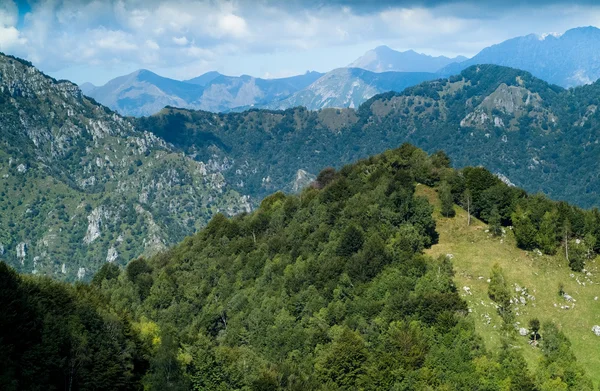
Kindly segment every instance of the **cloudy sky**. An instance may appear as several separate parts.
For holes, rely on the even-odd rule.
[[[594,1],[526,1],[522,0],[486,1],[423,0],[419,1],[333,0],[240,0],[236,1],[170,0],[0,0],[0,51],[26,58],[50,75],[78,82],[90,81],[99,86],[114,77],[144,68],[175,79],[192,78],[210,70],[232,75],[247,74],[267,78],[288,76],[309,70],[326,71],[346,65],[371,48],[383,44],[398,50],[411,49],[433,55],[473,55],[485,47],[512,37],[534,33],[561,33],[570,28],[589,25],[600,26],[600,6],[594,5]]]

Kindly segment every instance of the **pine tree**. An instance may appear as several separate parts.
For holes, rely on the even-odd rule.
[[[527,250],[531,250],[535,248],[536,244],[536,239],[537,231],[528,214],[519,207],[517,209],[512,215],[513,226],[513,230],[518,247]]]
[[[496,205],[494,205],[490,213],[488,221],[489,227],[490,232],[495,236],[501,236],[502,234],[501,216],[500,215],[498,209]]]
[[[441,214],[445,217],[455,217],[454,202],[450,187],[447,182],[442,182],[439,187],[438,192],[440,200],[441,208]]]
[[[497,263],[493,266],[488,289],[488,295],[498,306],[498,313],[507,325],[512,323],[512,313],[510,300],[511,300],[510,290],[509,289],[502,269]]]
[[[553,212],[547,212],[544,214],[540,223],[540,226],[536,236],[536,241],[539,248],[543,253],[548,254],[555,254],[558,242],[557,241],[557,214],[554,210]]]

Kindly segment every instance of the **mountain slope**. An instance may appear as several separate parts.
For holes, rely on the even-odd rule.
[[[163,141],[150,133],[136,130],[130,122],[82,95],[77,86],[67,81],[57,81],[44,75],[27,62],[0,54],[0,213],[0,257],[23,273],[45,274],[68,280],[87,278],[107,261],[124,263],[143,253],[151,254],[195,231],[215,212],[235,213],[249,208],[245,198],[228,188],[220,172],[227,163],[215,160],[195,161],[174,150]]]
[[[197,84],[195,85],[205,86],[213,80],[220,76],[222,76],[223,75],[216,71],[210,71],[197,77],[188,80],[184,80],[184,82],[191,84]]]
[[[451,254],[456,273],[454,280],[461,293],[461,297],[468,302],[478,332],[489,348],[499,348],[502,344],[501,320],[488,296],[488,279],[491,267],[495,264],[501,265],[508,282],[514,302],[518,301],[515,322],[519,322],[518,328],[527,328],[530,318],[551,319],[557,323],[568,337],[579,362],[583,365],[596,384],[600,384],[600,345],[589,342],[598,339],[592,332],[593,325],[600,324],[600,316],[596,310],[598,303],[595,298],[600,296],[600,284],[597,277],[600,271],[597,258],[587,263],[585,273],[573,273],[561,252],[554,255],[543,255],[535,251],[524,251],[516,247],[513,231],[507,228],[499,238],[490,234],[489,226],[477,219],[472,219],[472,224],[467,227],[467,213],[463,208],[455,207],[457,215],[453,218],[444,218],[436,206],[436,228],[440,235],[439,242],[425,252],[433,257]],[[530,347],[528,337],[524,336],[516,339],[513,343],[520,348],[531,366],[535,368],[540,358],[539,351]],[[424,186],[418,186],[417,194],[426,196],[433,205],[439,206],[439,198],[434,189]],[[576,299],[575,307],[558,293],[561,283],[564,291]],[[521,301],[522,296],[526,298],[525,305]]]
[[[391,72],[375,73],[357,68],[339,68],[324,75],[307,87],[280,101],[275,101],[263,106],[270,109],[285,109],[300,106],[313,110],[332,107],[337,108],[349,107],[354,108],[378,93],[390,91],[401,91],[407,87],[412,86],[426,80],[435,79],[435,74],[423,72]]]
[[[450,58],[443,56],[435,57],[418,53],[412,50],[402,52],[396,51],[386,46],[380,46],[367,52],[352,63],[347,66],[350,68],[360,68],[374,72],[384,72],[388,71],[405,72],[428,72],[433,73],[438,71],[449,64],[462,62],[468,59],[463,56],[458,56],[454,58]]]
[[[484,49],[474,57],[461,63],[449,65],[439,72],[448,75],[457,73],[471,65],[480,64],[494,64],[521,69],[529,72],[545,81],[565,87],[572,87],[595,82],[600,76],[600,29],[593,27],[583,27],[569,30],[559,36],[553,35],[539,36],[533,34],[508,40]]]
[[[289,96],[295,92],[304,88],[309,85],[323,75],[317,72],[307,72],[306,74],[286,78],[276,79],[262,79],[244,75],[237,77],[226,76],[222,75],[214,79],[205,85],[204,91],[198,102],[197,108],[208,111],[219,112],[243,106],[263,105]]]
[[[234,77],[222,75],[217,72],[209,72],[196,78],[182,82],[176,80],[165,78],[146,70],[140,70],[131,74],[113,79],[103,86],[92,88],[86,86],[86,94],[95,99],[99,102],[124,115],[135,116],[150,115],[159,111],[166,106],[171,106],[212,111],[225,111],[240,106],[248,106],[265,103],[286,97],[307,86],[320,77],[321,73],[311,72],[293,77],[278,79],[261,79],[245,75],[238,77]]]

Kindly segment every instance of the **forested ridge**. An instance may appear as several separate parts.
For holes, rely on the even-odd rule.
[[[20,277],[2,265],[0,305],[8,309],[0,314],[0,351],[5,357],[0,379],[7,389],[65,389],[65,379],[73,379],[73,389],[115,389],[109,383],[152,390],[310,390],[591,390],[593,385],[575,358],[564,333],[547,318],[530,326],[541,354],[539,364],[532,368],[511,341],[516,337],[508,284],[500,267],[489,265],[489,294],[504,322],[502,347],[488,350],[476,331],[468,308],[454,284],[451,257],[430,258],[422,251],[439,241],[432,206],[426,198],[415,195],[416,185],[436,187],[443,215],[452,216],[455,202],[488,223],[492,234],[512,227],[519,246],[553,253],[568,247],[572,269],[579,270],[596,254],[600,227],[598,210],[586,211],[511,187],[483,168],[451,169],[448,156],[441,151],[430,155],[408,144],[340,169],[324,169],[313,183],[297,195],[273,194],[265,198],[255,212],[228,218],[217,214],[203,230],[155,257],[132,260],[124,270],[108,262],[88,285],[69,286],[36,277]],[[30,377],[34,372],[47,373],[46,377]],[[20,334],[26,325],[32,333]]]
[[[502,174],[515,184],[531,193],[542,192],[551,197],[586,207],[599,206],[600,183],[596,174],[600,169],[597,157],[599,152],[600,82],[567,90],[534,77],[527,71],[492,65],[480,65],[467,68],[458,75],[419,84],[400,92],[390,92],[374,96],[356,109],[328,109],[310,111],[300,107],[283,111],[251,110],[241,113],[220,114],[169,107],[154,116],[137,119],[138,128],[150,131],[200,160],[226,158],[229,164],[221,173],[239,191],[252,197],[257,202],[270,193],[279,190],[292,191],[299,169],[315,175],[325,166],[339,167],[408,142],[431,153],[442,148],[451,158],[456,168],[481,165],[493,172]]]

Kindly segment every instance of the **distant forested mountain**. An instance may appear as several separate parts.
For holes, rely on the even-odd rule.
[[[456,166],[483,165],[511,182],[532,192],[540,192],[584,206],[600,206],[600,181],[597,175],[600,171],[599,116],[600,83],[567,90],[545,82],[524,71],[492,65],[471,66],[458,76],[426,82],[397,93],[387,93],[373,97],[357,109],[326,109],[315,111],[298,108],[282,111],[252,110],[241,113],[218,114],[169,108],[154,116],[140,119],[137,126],[148,130],[201,160],[214,156],[230,159],[232,167],[223,173],[229,182],[258,198],[278,189],[293,190],[296,180],[316,175],[324,166],[338,166],[408,141],[431,152],[440,149],[447,151]]]

